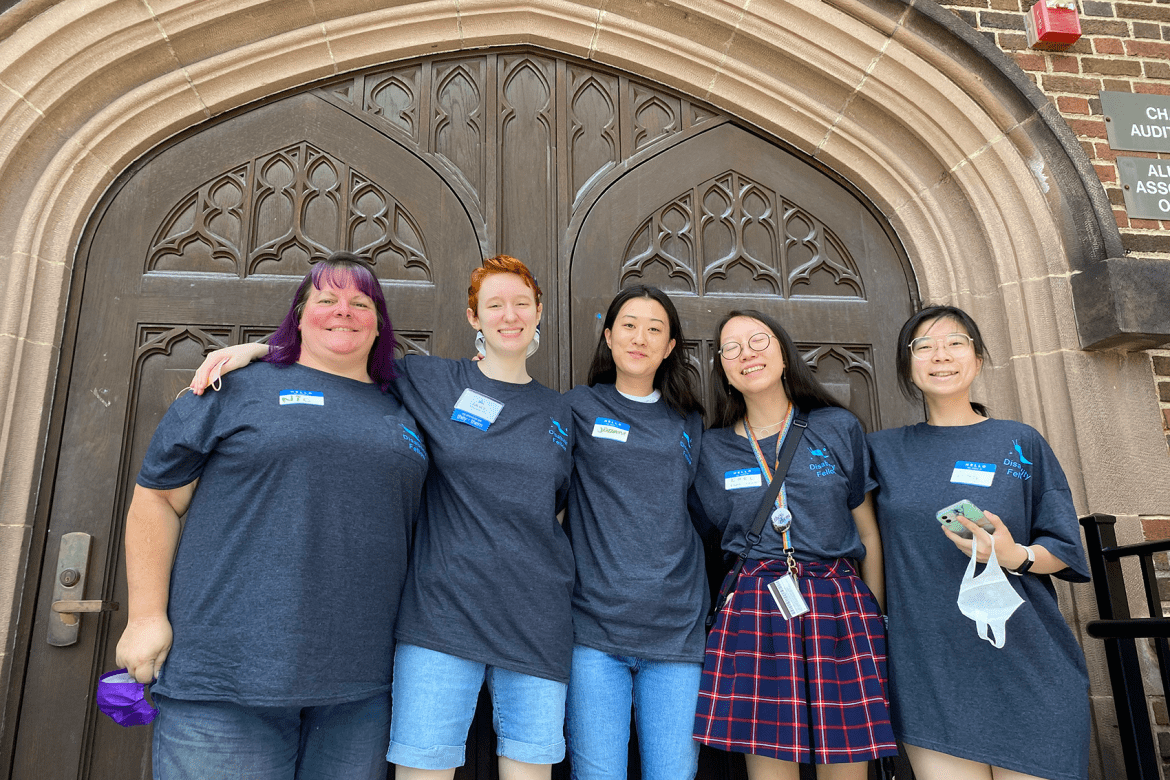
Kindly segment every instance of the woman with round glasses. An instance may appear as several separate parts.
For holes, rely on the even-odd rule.
[[[902,390],[925,401],[928,422],[869,434],[869,444],[877,488],[876,505],[886,559],[893,725],[919,779],[974,780],[1035,777],[1068,780],[1086,779],[1089,742],[1088,680],[1083,654],[1059,610],[1051,576],[1079,583],[1089,579],[1077,519],[1065,476],[1049,446],[1036,430],[1019,422],[991,419],[982,405],[972,401],[970,391],[987,355],[977,325],[963,310],[948,306],[931,306],[912,316],[901,329],[896,365]],[[956,519],[967,530],[966,539],[939,524],[937,512],[963,499],[975,504],[990,524],[990,533],[960,514]],[[992,555],[1007,577],[985,568],[976,579],[965,578],[974,545],[976,562],[986,564]]]
[[[881,544],[868,492],[872,487],[863,430],[857,418],[833,399],[813,375],[782,326],[759,311],[732,311],[716,327],[716,343],[722,345],[714,365],[713,427],[704,433],[695,482],[695,513],[720,529],[723,550],[748,557],[708,638],[694,738],[713,747],[744,753],[750,780],[799,777],[799,763],[815,763],[819,778],[858,780],[867,776],[868,760],[897,753],[888,713],[884,632],[879,603],[883,593]],[[773,477],[783,484],[758,541],[749,548],[746,539]],[[801,436],[786,473],[774,473],[782,444],[788,436]],[[797,411],[807,413],[807,429],[796,425]],[[860,561],[860,578],[853,562]]]

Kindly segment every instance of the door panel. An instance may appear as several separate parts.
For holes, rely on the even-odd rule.
[[[671,292],[682,318],[688,349],[707,385],[714,348],[712,329],[725,312],[735,308],[757,308],[772,314],[786,327],[821,380],[873,430],[922,419],[919,405],[907,402],[897,391],[893,357],[897,332],[912,310],[912,288],[895,247],[871,213],[848,190],[811,165],[735,125],[723,124],[690,138],[637,165],[610,185],[585,217],[575,243],[571,265],[573,380],[583,382],[600,329],[599,318],[618,287],[635,283],[653,284]]]
[[[461,202],[415,154],[311,93],[279,101],[203,131],[157,156],[126,182],[101,219],[90,248],[50,526],[47,550],[54,561],[60,535],[81,530],[95,537],[86,597],[127,601],[119,540],[135,476],[152,433],[166,408],[210,348],[266,336],[284,316],[309,260],[340,248],[358,250],[375,258],[394,323],[410,349],[460,354],[471,341],[461,291],[481,256],[476,234]],[[125,623],[125,611],[83,616],[79,643],[69,648],[42,649],[49,604],[39,603],[33,634],[14,764],[14,777],[149,777],[147,729],[121,729],[95,711],[91,695],[98,673],[114,667],[114,647]],[[46,567],[41,592],[47,593],[56,568]]]

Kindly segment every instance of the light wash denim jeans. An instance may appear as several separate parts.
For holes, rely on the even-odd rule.
[[[574,780],[626,780],[631,706],[634,712],[643,780],[691,780],[696,775],[699,745],[692,736],[702,668],[700,663],[656,661],[627,656],[617,656],[577,644],[573,652],[566,718],[571,775]]]
[[[244,706],[229,702],[190,701],[157,696],[153,697],[160,712],[153,725],[153,771],[155,780],[231,780],[384,780],[387,767],[383,756],[390,725],[390,696],[388,691],[373,698],[336,705],[267,707]]]

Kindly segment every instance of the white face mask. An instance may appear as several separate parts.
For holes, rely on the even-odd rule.
[[[975,577],[977,542],[972,538],[972,555],[959,589],[957,604],[961,612],[975,622],[979,635],[997,648],[1003,648],[1006,636],[1005,623],[1024,601],[1011,585],[998,563],[994,548],[992,547],[989,559],[982,573]],[[989,626],[994,634],[994,639],[988,635]]]

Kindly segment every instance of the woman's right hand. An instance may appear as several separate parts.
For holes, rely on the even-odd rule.
[[[139,618],[129,621],[117,645],[115,662],[117,666],[125,668],[139,683],[149,683],[156,679],[171,648],[173,640],[173,634],[171,626],[165,615],[151,617]]]
[[[218,382],[222,375],[246,366],[251,362],[266,355],[268,351],[268,345],[257,343],[245,343],[219,349],[209,353],[196,372],[189,386],[195,395],[201,395],[208,386]],[[218,389],[217,383],[213,389]]]

